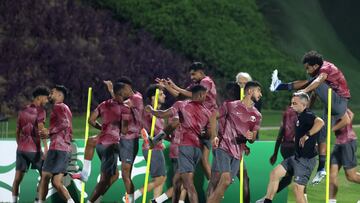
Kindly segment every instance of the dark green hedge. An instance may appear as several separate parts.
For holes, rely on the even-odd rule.
[[[233,79],[238,71],[247,71],[257,80],[263,84],[265,91],[265,108],[282,108],[288,101],[288,94],[269,95],[268,86],[270,82],[271,73],[274,68],[279,68],[290,67],[281,73],[281,77],[286,81],[297,78],[303,77],[303,71],[294,67],[301,67],[299,63],[279,52],[272,43],[271,35],[267,28],[255,1],[251,0],[223,0],[219,1],[209,0],[196,1],[182,0],[177,1],[155,0],[87,0],[92,4],[101,8],[107,8],[113,11],[114,15],[121,20],[129,20],[133,22],[137,28],[148,30],[161,42],[167,47],[182,53],[190,59],[205,61],[212,69],[214,73],[219,73],[214,77],[220,81],[224,80],[223,75],[227,79]]]

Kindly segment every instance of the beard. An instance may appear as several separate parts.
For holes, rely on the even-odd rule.
[[[251,99],[253,102],[256,102],[260,99],[255,97],[256,96],[252,96]]]

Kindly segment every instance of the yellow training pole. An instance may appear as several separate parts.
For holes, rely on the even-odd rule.
[[[243,186],[244,182],[243,178],[244,174],[244,164],[243,159],[244,161],[243,155],[240,161],[240,203],[243,203]],[[244,96],[244,89],[245,88],[241,87],[240,92],[240,100],[242,100]]]
[[[327,143],[326,162],[326,170],[327,174],[326,177],[326,203],[329,203],[329,192],[330,174],[330,155],[331,137],[331,117],[332,99],[332,90],[330,87],[328,90],[328,101],[327,120]]]
[[[147,193],[148,182],[149,176],[150,166],[152,154],[152,151],[149,147],[147,159],[146,172],[145,180],[144,185],[144,190],[143,194],[142,203],[146,203]],[[154,134],[156,119],[156,117],[154,116],[152,117],[151,130],[150,137],[153,138]],[[158,103],[159,89],[156,89],[155,96],[154,105],[154,110],[156,110],[158,105]]]
[[[91,99],[92,93],[92,89],[90,86],[88,89],[88,97],[87,108],[86,119],[85,124],[86,122],[85,129],[85,133],[84,146],[84,150],[86,146],[85,146],[87,142],[89,131],[89,125],[88,120],[90,116]],[[83,181],[82,184],[81,197],[80,202],[83,203],[84,203],[85,184]]]

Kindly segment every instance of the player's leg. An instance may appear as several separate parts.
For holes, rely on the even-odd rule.
[[[18,202],[19,190],[19,186],[24,176],[25,172],[18,170],[16,170],[16,171],[12,187],[12,192],[13,202]]]
[[[269,183],[267,189],[267,193],[265,198],[271,200],[273,199],[277,191],[279,183],[282,177],[283,178],[286,174],[286,170],[283,165],[282,166],[281,164],[274,168],[270,174],[270,178]]]
[[[244,203],[250,203],[250,182],[248,174],[247,169],[246,170],[244,166],[244,171],[243,192],[244,196],[243,194]]]
[[[74,202],[71,197],[68,191],[65,186],[64,186],[62,181],[63,181],[64,174],[62,173],[61,173],[54,175],[52,178],[52,184],[62,198],[68,202],[68,203],[73,202]]]
[[[202,149],[201,163],[206,177],[209,181],[211,174],[211,169],[209,161],[209,157],[211,145],[211,143],[209,139],[202,139],[203,145],[201,151]]]
[[[216,188],[220,180],[221,174],[217,171],[212,171],[210,180],[209,181],[207,192],[207,197],[209,197],[213,192]]]
[[[179,171],[181,179],[183,186],[187,192],[190,202],[198,203],[198,197],[197,192],[194,185],[193,178],[194,174],[197,164],[201,158],[201,152],[200,148],[195,147],[191,146],[179,146],[179,152],[178,163]],[[181,188],[176,188],[176,191],[179,192]],[[178,194],[180,193],[175,193]]]
[[[86,143],[84,154],[84,161],[82,170],[80,173],[72,174],[71,175],[72,178],[81,180],[85,182],[87,181],[91,173],[91,162],[94,156],[94,153],[98,137],[99,136],[91,136],[93,137],[89,137]]]
[[[211,176],[208,184],[207,193],[207,197],[209,197],[215,189],[220,179],[220,175],[222,175],[219,173],[219,169],[216,159],[217,161],[216,155],[216,151],[220,149],[214,149],[213,152],[213,159],[211,169]]]
[[[120,158],[122,163],[121,165],[122,177],[128,198],[130,202],[134,202],[134,194],[135,188],[133,183],[131,179],[131,175],[133,164],[134,161],[138,150],[138,140],[137,138],[135,139],[128,139],[130,140],[124,139],[120,139],[120,143],[119,147],[120,151]]]
[[[343,165],[345,172],[346,177],[348,181],[360,184],[360,173],[358,173],[356,169],[357,163],[356,150],[357,152],[357,142],[358,141],[354,140],[348,143],[343,146],[342,155]]]
[[[100,178],[100,180],[95,187],[95,188],[89,199],[89,202],[94,202],[108,190],[109,186],[111,183],[111,176],[107,175],[106,173],[102,172]]]
[[[304,194],[304,190],[305,186],[303,185],[299,185],[301,184],[294,183],[294,190],[295,198],[297,203],[306,203],[306,200]]]
[[[40,182],[39,185],[40,183],[39,190],[39,203],[45,202],[46,197],[48,192],[48,187],[51,177],[52,179],[52,174],[50,172],[42,171]]]
[[[340,169],[339,165],[335,164],[332,164],[330,168],[330,200],[336,200],[336,196],[338,189],[338,173]]]
[[[225,173],[221,173],[219,182],[215,189],[210,195],[207,201],[207,202],[212,203],[220,202],[222,198],[223,197],[226,190],[230,184],[231,184],[232,180],[230,173],[231,172],[223,172]]]
[[[173,180],[173,191],[172,202],[174,203],[178,203],[180,198],[181,191],[182,185],[182,181],[181,176],[179,172],[178,172],[174,175]]]
[[[194,185],[193,178],[194,180],[194,174],[191,172],[187,173],[182,173],[180,174],[181,178],[184,188],[187,192],[189,200],[192,203],[197,203],[198,201],[198,195],[196,189]]]
[[[324,114],[323,118],[325,123],[325,124],[323,128],[321,129],[317,138],[318,147],[319,155],[318,167],[317,172],[312,181],[312,184],[317,184],[321,182],[324,178],[326,175],[325,166],[326,160],[327,142],[326,144],[327,127],[326,122],[327,124],[327,117],[325,113]]]

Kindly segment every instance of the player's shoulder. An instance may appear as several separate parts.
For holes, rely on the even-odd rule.
[[[311,118],[313,118],[318,117],[316,115],[313,111],[309,109],[305,109],[300,115],[300,117],[301,117],[305,120]]]
[[[333,71],[337,71],[338,69],[333,63],[326,61],[324,61],[323,64],[320,69],[320,73],[322,72]]]
[[[54,104],[54,110],[59,111],[70,111],[70,109],[68,105],[62,102],[60,103],[58,103]]]
[[[209,83],[214,84],[214,80],[210,77],[209,76],[205,76],[200,82],[200,84],[203,83]]]
[[[187,105],[190,101],[191,100],[179,100],[181,101],[176,101],[173,106],[183,106]]]

